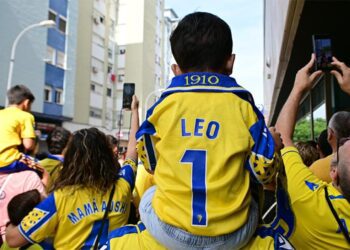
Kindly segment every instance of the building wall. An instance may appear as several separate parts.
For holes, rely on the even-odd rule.
[[[25,28],[30,25],[47,19],[48,13],[48,1],[36,0],[32,0],[24,9],[22,0],[14,0],[8,1],[4,0],[0,0],[0,61],[0,105],[4,107],[7,81],[9,67],[10,55],[12,44],[17,35]],[[43,112],[43,91],[45,71],[45,64],[44,60],[46,51],[47,32],[47,28],[43,27],[37,27],[24,34],[17,45],[15,61],[13,72],[13,84],[22,83],[29,87],[35,95],[36,99],[32,107],[32,111]]]
[[[290,0],[274,1],[276,0],[264,0],[264,17],[265,15],[264,22],[264,110],[270,110],[271,106],[272,97],[275,85],[280,58],[282,43],[285,29],[287,13]]]
[[[76,70],[77,50],[78,18],[80,14],[79,5],[79,1],[68,1],[67,23],[68,23],[66,34],[66,67],[64,83],[64,103],[62,113],[63,116],[72,118],[75,115],[74,110],[75,101],[74,103],[74,92],[76,80]]]
[[[92,20],[93,8],[93,0],[79,0],[79,6],[78,31],[77,47],[76,74],[75,89],[74,102],[75,100],[74,109],[74,118],[72,122],[82,124],[88,124],[89,120],[90,92],[90,83],[91,69],[92,33],[92,26],[93,18]]]

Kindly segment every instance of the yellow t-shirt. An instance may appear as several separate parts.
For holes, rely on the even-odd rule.
[[[330,184],[322,181],[318,178],[304,165],[300,156],[296,148],[292,147],[287,147],[281,151],[285,167],[287,178],[288,191],[290,198],[293,211],[295,215],[295,227],[294,231],[289,239],[296,249],[349,249],[349,246],[342,233],[327,203],[325,196],[325,187],[327,186],[330,199],[339,217],[344,224],[346,229],[350,227],[350,204],[339,191]]]
[[[90,190],[86,189],[78,189],[74,190],[68,187],[53,192],[23,219],[19,227],[21,233],[29,242],[40,242],[49,237],[53,237],[53,247],[56,249],[79,249],[83,248],[90,249],[93,245],[101,225],[103,216],[106,209],[111,189],[105,194],[94,193]],[[127,159],[120,171],[119,177],[115,185],[115,190],[108,216],[108,220],[105,224],[100,243],[104,244],[107,240],[108,231],[122,226],[126,224],[129,217],[131,194],[134,184],[136,165],[133,161]]]
[[[154,185],[155,185],[154,178],[154,176],[148,172],[146,170],[142,164],[139,164],[136,178],[135,183],[135,187],[133,191],[133,202],[136,208],[138,208],[140,201],[143,195],[147,189]]]
[[[19,159],[21,155],[17,148],[18,146],[22,144],[22,139],[35,138],[34,123],[34,116],[31,114],[20,109],[16,107],[8,107],[0,111],[0,168],[6,166]]]
[[[60,172],[63,165],[63,157],[59,157],[54,155],[48,155],[48,157],[44,159],[39,161],[39,164],[47,170],[50,175],[50,183],[48,187],[47,185],[47,190],[50,190],[51,187],[57,178]]]
[[[154,209],[158,217],[164,222],[197,235],[210,236],[216,236],[233,232],[245,224],[248,216],[251,196],[250,191],[250,172],[261,182],[268,182],[274,174],[273,164],[274,146],[273,140],[266,127],[262,116],[251,102],[238,95],[243,94],[251,98],[250,94],[238,85],[233,78],[213,73],[197,73],[182,74],[174,78],[169,88],[163,93],[161,98],[148,112],[147,119],[142,125],[137,134],[139,155],[146,168],[154,171],[154,179],[157,187],[152,203]]]
[[[330,172],[331,162],[334,156],[334,154],[332,154],[324,158],[318,160],[313,163],[310,167],[310,169],[313,173],[316,176],[320,179],[328,183],[329,183],[332,181],[330,176]]]

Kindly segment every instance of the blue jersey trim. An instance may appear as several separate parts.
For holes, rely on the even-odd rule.
[[[138,233],[138,231],[143,232],[146,228],[142,222],[138,223],[140,224],[134,225],[129,225],[123,226],[114,230],[110,232],[108,239],[110,240],[112,239],[121,237],[128,234]],[[137,230],[137,226],[138,228],[139,230]]]
[[[305,181],[306,186],[312,191],[314,191],[320,186],[318,184],[307,181]]]
[[[48,153],[47,158],[59,161],[63,163],[64,159],[62,156],[55,155],[49,154]]]
[[[335,195],[331,195],[329,196],[330,200],[340,199],[344,199],[346,198],[342,195],[341,195],[333,196]]]
[[[124,165],[120,170],[118,175],[121,179],[122,178],[128,182],[131,188],[131,191],[134,187],[135,183],[135,174],[132,167],[131,166],[127,164],[128,165]]]
[[[54,195],[52,192],[48,197],[36,206],[35,209],[38,209],[47,212],[47,214],[39,221],[32,227],[26,232],[25,233],[21,225],[19,226],[24,234],[29,238],[30,238],[30,235],[34,232],[49,220],[51,219],[51,217],[55,215],[57,211],[55,201]],[[34,211],[33,209],[32,213]]]

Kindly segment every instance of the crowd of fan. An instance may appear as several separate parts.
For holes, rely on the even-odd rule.
[[[146,119],[139,128],[138,99],[134,96],[131,108],[132,116],[130,134],[125,160],[119,164],[115,139],[92,127],[72,132],[60,127],[55,128],[47,138],[47,153],[35,156],[36,137],[34,129],[34,117],[30,114],[31,106],[35,98],[31,91],[23,85],[16,85],[7,92],[9,106],[0,111],[0,228],[2,249],[17,247],[36,249],[271,249],[349,249],[350,197],[350,113],[346,111],[336,112],[316,141],[296,142],[292,140],[299,104],[303,96],[325,72],[313,71],[315,56],[296,74],[294,86],[280,113],[275,126],[267,129],[264,118],[254,105],[251,95],[230,78],[235,57],[232,53],[232,37],[228,25],[218,17],[208,13],[198,12],[185,16],[171,36],[172,51],[178,64],[172,67],[175,76],[169,88],[149,111]],[[333,74],[342,90],[350,96],[350,68],[333,57]],[[138,157],[144,166],[137,171]],[[191,168],[179,167],[181,164],[191,164]],[[214,160],[210,152],[217,149]]]

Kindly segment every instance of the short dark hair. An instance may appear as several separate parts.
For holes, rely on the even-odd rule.
[[[9,219],[10,219],[11,224],[15,225],[19,225],[23,218],[31,211],[32,211],[35,206],[39,204],[41,200],[41,196],[38,190],[36,188],[35,190],[31,190],[17,195],[12,198],[7,207]]]
[[[48,136],[46,140],[48,148],[48,151],[52,154],[62,154],[64,149],[65,149],[71,136],[71,132],[61,127],[56,127]]]
[[[30,89],[23,85],[16,85],[14,86],[8,90],[7,94],[8,100],[10,105],[14,104],[18,104],[17,105],[28,99],[31,103],[34,102],[35,98]]]
[[[223,68],[227,60],[232,55],[232,46],[233,46],[231,30],[227,23],[215,15],[204,12],[196,12],[186,16],[181,20],[176,28],[171,35],[170,40],[172,52],[175,59],[180,68],[183,72],[194,71],[204,71],[211,70],[220,72]]]
[[[320,134],[318,138],[317,143],[319,149],[322,153],[324,156],[328,156],[328,155],[332,154],[332,148],[327,139],[328,135],[327,129],[324,129]]]

